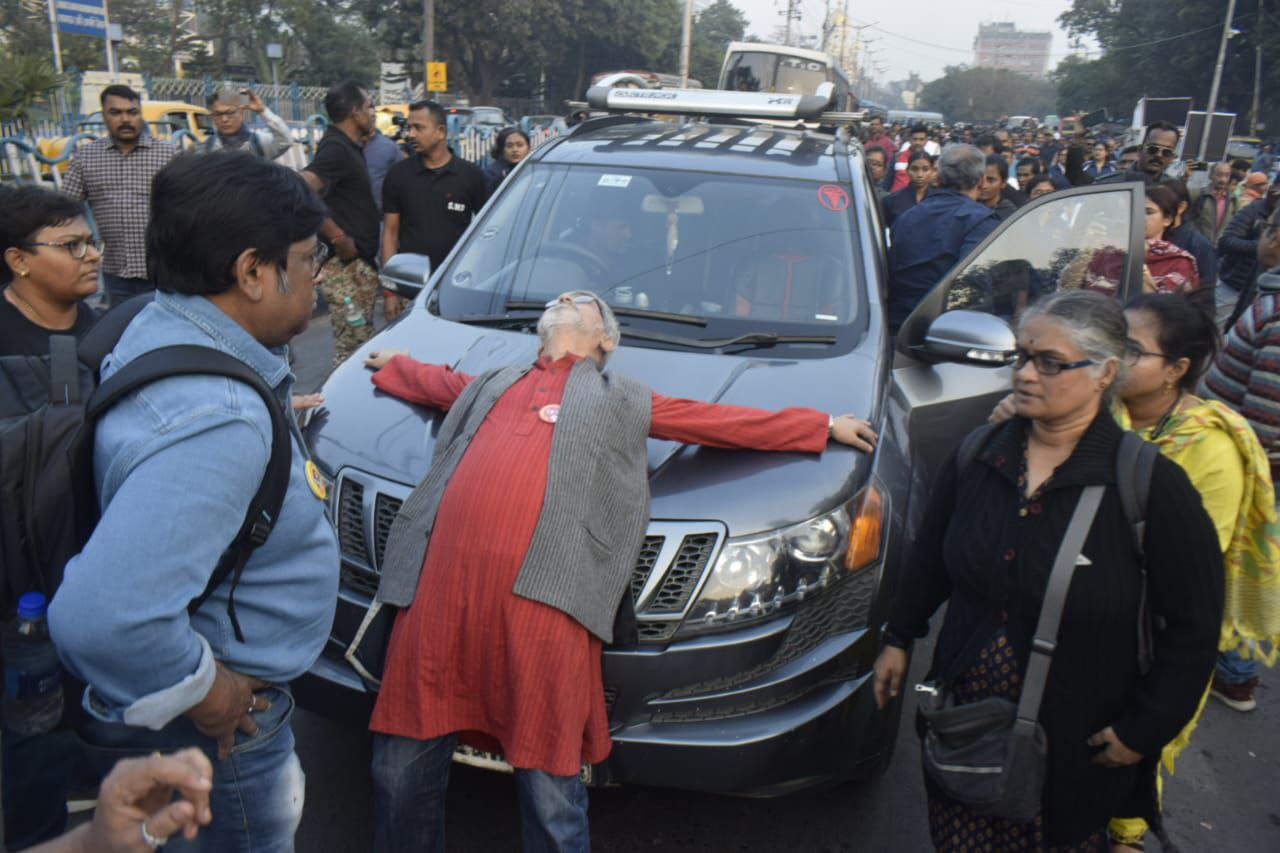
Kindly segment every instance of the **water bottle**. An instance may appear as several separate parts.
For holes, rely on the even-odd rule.
[[[367,321],[363,313],[353,302],[351,297],[348,296],[343,299],[346,323],[350,326],[356,327],[365,325]]]
[[[4,664],[5,686],[2,711],[5,729],[16,734],[30,736],[51,731],[61,720],[64,702],[61,667],[56,650],[50,638],[46,618],[47,600],[41,592],[23,594],[19,601],[17,619],[6,628],[4,636]]]

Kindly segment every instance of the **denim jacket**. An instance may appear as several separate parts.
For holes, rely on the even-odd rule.
[[[330,632],[338,585],[338,554],[335,534],[324,513],[324,503],[307,484],[305,447],[295,425],[290,483],[273,535],[249,559],[234,596],[245,643],[235,640],[226,608],[229,583],[224,585],[191,617],[186,606],[202,592],[221,553],[235,536],[264,473],[271,447],[271,425],[265,405],[253,389],[223,377],[183,376],[157,381],[124,398],[99,420],[94,443],[94,475],[103,516],[82,552],[70,561],[49,610],[49,626],[64,663],[90,686],[84,706],[99,719],[158,729],[203,699],[213,683],[215,660],[239,672],[271,682],[286,682],[304,673],[318,657]],[[287,407],[293,382],[285,347],[269,350],[206,298],[161,293],[132,322],[102,366],[104,378],[143,353],[170,344],[198,344],[228,352],[259,372]]]

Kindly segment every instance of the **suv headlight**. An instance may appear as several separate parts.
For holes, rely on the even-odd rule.
[[[760,535],[728,539],[678,634],[687,635],[730,626],[737,626],[766,618],[824,591],[844,579],[875,564],[881,550],[883,503],[880,491],[869,485],[844,506],[803,522]]]

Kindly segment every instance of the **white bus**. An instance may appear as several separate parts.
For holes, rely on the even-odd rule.
[[[853,93],[847,76],[830,55],[825,52],[781,45],[749,42],[731,42],[728,46],[720,77],[718,88],[724,90],[813,95],[821,83],[830,82],[835,86],[831,109],[837,111],[854,111],[858,109],[858,100]]]

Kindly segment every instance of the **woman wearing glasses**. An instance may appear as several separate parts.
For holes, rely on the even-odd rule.
[[[1039,718],[1046,736],[1048,765],[1040,815],[1029,824],[983,815],[945,796],[926,778],[931,836],[938,850],[1107,850],[1107,822],[1115,815],[1138,815],[1156,824],[1155,768],[1160,752],[1195,714],[1214,665],[1222,611],[1222,560],[1214,529],[1185,473],[1175,463],[1157,457],[1151,483],[1142,558],[1133,546],[1133,532],[1117,495],[1115,461],[1122,431],[1106,407],[1130,351],[1125,317],[1115,301],[1099,294],[1065,290],[1033,304],[1021,318],[1014,378],[1014,417],[992,431],[963,473],[954,456],[940,470],[904,576],[897,579],[884,648],[875,667],[875,698],[883,706],[902,689],[911,642],[928,634],[930,617],[944,602],[948,605],[929,676],[963,704],[994,696],[1018,698],[1050,568],[1084,486],[1107,487],[1069,588]],[[1152,611],[1165,625],[1156,642],[1154,667],[1144,676],[1139,671],[1137,632],[1144,567]]]
[[[94,240],[81,203],[55,191],[32,186],[0,190],[0,282],[4,287],[0,294],[0,355],[48,355],[50,334],[83,335],[94,322],[95,314],[83,301],[98,291],[102,244]]]

